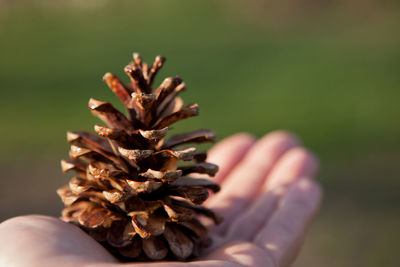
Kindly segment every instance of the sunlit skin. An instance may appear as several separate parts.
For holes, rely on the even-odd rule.
[[[219,165],[220,169],[214,180],[221,184],[222,188],[220,192],[212,196],[206,201],[205,205],[216,210],[225,218],[224,223],[216,227],[211,227],[211,234],[214,239],[214,245],[199,258],[191,262],[120,263],[100,245],[78,228],[53,217],[37,215],[23,216],[10,219],[0,224],[0,239],[2,243],[0,250],[0,266],[99,266],[103,267],[122,266],[223,266],[260,266],[273,267],[290,266],[298,254],[310,223],[319,206],[322,195],[320,187],[313,179],[318,169],[318,161],[307,149],[303,148],[297,138],[285,132],[280,131],[268,134],[257,141],[249,134],[237,134],[221,141],[210,151],[208,161]]]

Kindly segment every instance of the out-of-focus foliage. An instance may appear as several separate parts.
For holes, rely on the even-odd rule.
[[[205,127],[215,129],[221,138],[239,131],[247,131],[259,136],[274,129],[286,129],[299,135],[309,147],[321,157],[323,168],[319,179],[325,188],[326,200],[305,248],[296,266],[396,266],[394,256],[400,233],[399,195],[400,151],[400,39],[398,33],[400,23],[399,8],[396,1],[317,1],[313,0],[291,1],[106,1],[0,1],[0,91],[2,122],[0,134],[0,165],[2,174],[0,182],[1,219],[23,213],[42,212],[56,216],[61,206],[53,190],[67,181],[58,171],[58,161],[68,153],[64,135],[67,130],[82,129],[91,130],[96,121],[86,107],[89,97],[118,102],[101,79],[103,73],[110,71],[125,79],[122,68],[130,60],[131,52],[139,51],[148,62],[157,54],[167,55],[167,63],[160,76],[181,75],[190,89],[182,95],[185,102],[199,102],[201,116],[176,125],[176,130]],[[15,195],[16,185],[22,191]]]

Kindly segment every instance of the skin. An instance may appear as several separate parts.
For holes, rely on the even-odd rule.
[[[99,266],[103,267],[126,266],[216,266],[220,267],[247,266],[258,266],[277,267],[290,266],[296,257],[303,242],[308,227],[321,202],[322,193],[319,185],[313,180],[318,168],[318,162],[311,152],[302,147],[298,139],[289,133],[280,131],[271,133],[256,141],[250,134],[237,134],[222,141],[210,151],[208,161],[220,165],[220,170],[214,180],[222,184],[222,190],[208,199],[205,205],[218,211],[226,219],[218,227],[210,226],[214,239],[213,246],[200,258],[192,262],[120,263],[100,245],[78,228],[53,217],[34,215],[15,217],[0,224],[0,239],[3,244],[0,249],[0,266]]]

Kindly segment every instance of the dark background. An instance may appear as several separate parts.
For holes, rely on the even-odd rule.
[[[215,129],[220,139],[236,132],[247,131],[259,137],[273,129],[284,129],[294,132],[321,158],[322,168],[319,179],[325,189],[325,201],[295,266],[397,266],[400,235],[400,176],[400,4],[396,1],[347,0],[251,1],[228,0],[214,1],[115,1],[100,0],[84,1],[0,1],[0,112],[1,116],[0,145],[0,221],[13,216],[31,213],[41,213],[58,216],[62,206],[54,190],[67,182],[69,175],[61,175],[59,160],[66,157],[69,150],[64,137],[67,130],[91,130],[97,119],[93,118],[87,108],[88,98],[92,97],[117,103],[117,99],[100,79],[109,70],[124,79],[123,68],[131,59],[131,52],[139,51],[147,62],[159,54],[167,56],[167,63],[158,78],[179,74],[190,88],[182,95],[186,103],[199,102],[201,116],[176,125],[176,131],[203,127]]]

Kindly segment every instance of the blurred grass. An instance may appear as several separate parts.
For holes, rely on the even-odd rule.
[[[398,117],[400,113],[400,39],[397,31],[400,21],[399,16],[390,16],[373,22],[342,20],[339,12],[333,20],[320,14],[316,19],[281,29],[268,29],[257,20],[250,20],[226,1],[104,1],[104,6],[86,7],[60,5],[44,6],[39,4],[29,3],[11,8],[0,14],[0,112],[3,116],[0,138],[0,151],[2,218],[29,212],[42,212],[54,215],[61,208],[53,190],[67,180],[57,170],[58,160],[66,156],[68,149],[65,140],[66,130],[83,129],[90,130],[97,121],[87,109],[87,102],[90,97],[117,103],[117,99],[101,80],[103,73],[110,71],[125,79],[122,69],[135,51],[140,52],[146,61],[151,61],[157,53],[167,56],[167,63],[159,76],[164,77],[179,74],[186,82],[189,90],[183,94],[185,102],[199,102],[201,116],[175,125],[175,131],[203,127],[215,129],[220,139],[238,131],[248,131],[258,136],[275,129],[284,129],[294,132],[302,138],[305,144],[321,157],[323,168],[320,177],[326,192],[326,203],[298,264],[304,266],[396,266],[388,258],[399,236],[399,230],[394,227],[400,220],[398,204],[400,199],[399,193],[400,126]],[[11,189],[21,183],[21,178],[27,186],[21,190],[31,202],[27,203]],[[362,261],[356,262],[357,255],[364,257]],[[386,217],[391,225],[386,228]]]
[[[246,27],[237,23],[232,25],[211,6],[212,2],[184,4],[178,1],[178,6],[157,1],[157,9],[148,3],[137,6],[125,2],[102,9],[88,10],[43,9],[34,6],[12,11],[1,18],[1,61],[2,103],[1,112],[7,115],[6,130],[1,133],[1,144],[8,153],[13,153],[15,144],[42,147],[53,143],[51,150],[62,147],[61,136],[67,128],[90,128],[91,116],[85,107],[89,96],[116,101],[101,80],[102,75],[109,70],[125,78],[121,68],[129,61],[131,51],[140,51],[149,62],[157,53],[168,56],[168,62],[161,76],[180,74],[191,88],[184,96],[187,101],[198,101],[202,106],[200,118],[186,122],[185,129],[199,124],[217,129],[221,137],[244,129],[260,136],[266,131],[277,128],[289,129],[299,134],[316,152],[332,156],[363,149],[367,142],[369,146],[390,147],[397,143],[400,130],[392,115],[399,111],[399,82],[400,48],[397,44],[380,47],[361,43],[331,41],[320,35],[309,36],[305,28],[303,36],[298,32],[281,36],[271,36],[259,29]],[[377,145],[372,142],[382,135],[386,136]]]

